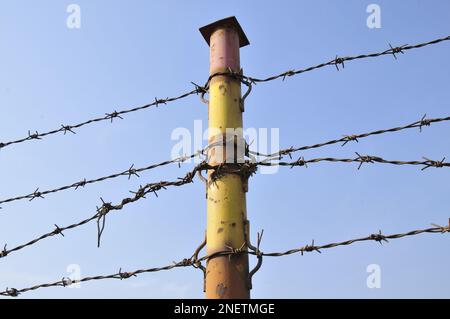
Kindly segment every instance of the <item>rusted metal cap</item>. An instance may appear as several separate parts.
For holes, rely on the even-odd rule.
[[[199,30],[202,35],[208,44],[210,44],[210,38],[213,32],[219,28],[228,27],[234,28],[238,32],[239,38],[239,47],[243,47],[250,44],[248,39],[238,21],[235,16],[231,16],[214,22],[205,26],[201,27]]]

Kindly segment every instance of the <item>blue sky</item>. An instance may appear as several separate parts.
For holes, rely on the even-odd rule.
[[[149,103],[156,97],[172,96],[191,88],[190,82],[203,83],[208,74],[209,50],[197,28],[224,17],[236,15],[252,44],[241,50],[241,63],[246,74],[261,77],[330,60],[336,56],[379,51],[392,45],[413,44],[449,35],[448,1],[303,1],[216,2],[154,1],[4,1],[0,1],[0,142],[24,136],[28,130],[46,131],[67,123],[76,123],[118,109]],[[392,233],[428,227],[430,223],[445,223],[450,218],[448,188],[450,173],[447,169],[429,169],[423,172],[415,167],[367,165],[358,171],[356,165],[324,163],[305,168],[283,169],[272,175],[257,175],[249,181],[248,212],[253,234],[264,228],[263,250],[274,251],[307,245],[313,238],[318,245],[367,235],[377,232]],[[246,101],[245,127],[280,129],[280,147],[311,144],[350,134],[411,123],[426,113],[431,117],[449,116],[450,44],[445,43],[402,54],[397,61],[390,56],[347,63],[343,72],[337,72],[333,67],[257,86]],[[108,216],[101,248],[96,247],[96,223],[65,233],[65,238],[54,237],[0,260],[0,288],[21,287],[62,279],[69,264],[79,264],[82,277],[163,265],[189,256],[202,239],[206,220],[204,185],[198,180],[193,184],[160,192],[159,198],[149,197]],[[372,241],[310,254],[265,259],[262,269],[254,276],[253,298],[337,298],[450,297],[448,235],[423,235],[394,241],[382,246]],[[194,96],[165,106],[128,115],[124,120],[96,124],[65,136],[59,135],[6,148],[0,152],[0,198],[4,198],[100,176],[127,169],[133,162],[138,167],[168,159],[174,143],[169,137],[176,127],[193,128],[195,120],[207,121],[207,108]],[[189,165],[170,166],[141,174],[141,178],[122,178],[48,196],[46,199],[5,204],[0,212],[0,243],[13,247],[53,229],[53,224],[67,225],[93,215],[101,197],[115,203],[146,182],[175,179],[193,167]],[[23,298],[202,298],[202,274],[189,268],[144,275],[124,281],[87,282],[78,289],[50,288],[28,293]],[[307,158],[319,156],[353,157],[355,151],[391,159],[418,160],[423,156],[435,159],[450,158],[449,126],[444,123],[425,128],[422,133],[414,130],[368,138],[342,148],[338,145],[301,153]],[[66,28],[66,7],[72,2],[81,6],[81,29]],[[366,7],[372,2],[381,6],[382,29],[368,29]],[[367,265],[378,264],[381,269],[381,289],[370,289],[366,287]]]

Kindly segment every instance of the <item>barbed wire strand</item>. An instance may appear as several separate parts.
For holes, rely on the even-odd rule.
[[[158,197],[157,191],[164,190],[172,186],[178,187],[190,183],[192,183],[196,173],[207,165],[203,162],[196,166],[193,170],[188,172],[185,176],[173,181],[163,181],[156,183],[149,183],[144,186],[140,186],[139,190],[135,191],[130,191],[134,196],[122,199],[120,203],[115,205],[109,202],[105,202],[101,197],[102,205],[96,208],[96,214],[88,218],[76,223],[67,226],[61,227],[55,224],[55,229],[23,244],[22,244],[11,249],[7,249],[6,243],[2,251],[0,251],[0,259],[5,257],[12,253],[33,245],[45,239],[59,234],[64,236],[63,232],[67,230],[74,229],[91,222],[92,221],[97,220],[97,226],[98,230],[97,237],[97,246],[100,246],[101,235],[102,235],[105,225],[105,221],[106,215],[112,211],[121,210],[128,204],[135,202],[143,198],[148,194],[153,194]]]
[[[299,248],[295,248],[280,252],[274,252],[264,253],[259,248],[259,243],[257,250],[248,250],[240,248],[233,248],[202,257],[198,259],[193,257],[197,254],[195,252],[192,257],[183,259],[178,262],[174,262],[166,266],[153,268],[141,269],[129,272],[122,272],[121,268],[117,273],[106,275],[102,275],[90,277],[86,277],[79,279],[72,279],[63,277],[61,280],[49,283],[36,285],[28,288],[17,289],[15,288],[8,288],[0,293],[1,296],[17,297],[21,294],[43,288],[54,287],[66,287],[71,285],[89,281],[111,279],[127,279],[145,273],[150,273],[174,269],[184,267],[196,267],[199,262],[204,261],[223,256],[230,256],[242,254],[254,255],[258,257],[262,256],[271,257],[280,257],[299,253],[302,255],[307,252],[316,252],[321,253],[321,250],[333,248],[340,246],[347,246],[357,242],[370,241],[375,241],[381,243],[386,242],[390,239],[397,239],[409,236],[413,236],[425,233],[433,234],[450,232],[450,218],[449,221],[449,226],[443,226],[432,224],[432,228],[414,230],[404,233],[400,233],[389,235],[383,235],[380,230],[378,233],[372,234],[366,237],[358,238],[340,242],[331,243],[323,245],[315,245],[313,239],[312,244],[303,246]]]
[[[450,163],[444,162],[445,158],[440,161],[431,160],[425,157],[423,161],[409,161],[387,160],[377,156],[361,155],[356,153],[357,157],[353,158],[334,158],[328,157],[306,160],[302,157],[295,161],[289,162],[269,162],[270,158],[260,162],[252,163],[248,161],[241,164],[225,164],[213,166],[203,162],[196,166],[183,177],[175,181],[163,181],[156,183],[150,183],[140,187],[139,191],[133,192],[134,196],[123,199],[120,204],[112,205],[112,203],[106,202],[101,198],[102,202],[101,206],[97,208],[97,213],[91,217],[82,221],[68,226],[62,227],[55,225],[56,229],[30,241],[9,250],[5,247],[0,253],[0,258],[6,257],[10,253],[35,244],[40,241],[49,237],[59,234],[63,235],[63,231],[79,227],[92,221],[97,219],[98,235],[98,247],[100,244],[100,239],[104,229],[106,215],[113,210],[120,210],[126,205],[145,197],[146,194],[153,193],[157,196],[157,192],[170,186],[181,186],[193,182],[193,179],[197,173],[206,170],[214,170],[211,174],[212,182],[226,174],[237,174],[247,178],[255,173],[257,166],[287,166],[291,167],[300,166],[306,166],[311,163],[328,162],[359,163],[358,170],[365,163],[379,163],[397,165],[408,165],[423,166],[422,170],[432,167],[440,168],[445,167],[450,167]]]
[[[122,115],[150,108],[151,107],[157,107],[160,105],[165,105],[170,102],[180,100],[192,95],[202,93],[202,88],[194,84],[195,85],[195,89],[186,92],[174,97],[168,97],[163,99],[159,98],[155,98],[153,102],[140,106],[132,108],[119,111],[114,111],[110,113],[105,113],[105,115],[96,118],[90,119],[80,123],[71,125],[66,125],[62,124],[59,128],[48,131],[44,133],[40,133],[37,131],[34,132],[28,131],[28,136],[23,138],[18,139],[7,142],[0,142],[0,150],[8,146],[15,144],[22,143],[26,141],[35,140],[39,140],[47,136],[62,133],[65,135],[68,133],[77,134],[74,130],[94,123],[111,120],[111,124],[114,119],[123,119]]]
[[[359,163],[358,170],[361,168],[364,163],[378,163],[396,165],[406,165],[423,166],[421,170],[424,170],[431,167],[439,168],[446,167],[450,167],[450,163],[445,162],[445,157],[439,161],[433,160],[423,157],[424,161],[411,161],[391,160],[387,160],[377,156],[365,155],[361,155],[358,153],[356,153],[357,157],[353,158],[338,158],[328,157],[316,158],[307,160],[303,157],[291,162],[270,162],[271,158],[258,162],[254,163],[250,163],[250,165],[261,166],[288,166],[290,167],[303,166],[307,167],[307,165],[313,163],[326,162]]]
[[[248,83],[254,84],[273,81],[279,79],[285,80],[286,78],[315,70],[329,66],[334,66],[339,71],[339,66],[345,67],[345,62],[364,59],[379,57],[387,55],[392,55],[397,61],[397,53],[405,54],[406,51],[421,48],[450,40],[450,35],[426,42],[413,45],[404,45],[393,47],[390,43],[388,49],[382,51],[352,56],[344,56],[340,57],[337,55],[332,60],[312,66],[301,69],[296,69],[290,70],[271,76],[264,78],[258,78],[244,75],[239,72],[229,70],[225,72],[219,72],[211,75],[208,79],[203,88],[203,95],[205,90],[208,90],[211,81],[214,77],[221,76],[230,76],[245,82]]]
[[[127,176],[129,180],[133,176],[140,177],[138,173],[150,170],[171,164],[178,163],[178,165],[190,159],[192,159],[202,154],[205,151],[201,150],[192,154],[176,158],[172,160],[167,160],[156,164],[152,164],[144,167],[139,168],[135,168],[133,163],[130,168],[124,171],[93,179],[88,180],[84,179],[78,182],[73,183],[69,185],[61,186],[56,188],[43,191],[39,191],[38,187],[34,192],[26,195],[22,195],[2,200],[0,200],[0,204],[3,204],[15,201],[27,199],[31,201],[37,198],[43,198],[45,195],[58,192],[63,191],[70,189],[77,189],[81,187],[85,187],[87,185],[104,181],[122,176]]]
[[[215,77],[227,75],[238,79],[249,87],[250,92],[252,84],[272,81],[280,78],[284,80],[285,78],[322,68],[328,66],[335,66],[338,71],[340,64],[344,69],[344,63],[355,60],[378,57],[386,55],[392,55],[396,60],[399,53],[404,54],[406,51],[420,48],[450,40],[450,36],[445,37],[413,45],[404,45],[393,48],[389,43],[389,49],[379,52],[341,57],[336,56],[333,60],[313,66],[302,69],[295,70],[291,70],[275,75],[264,78],[258,78],[244,75],[239,72],[231,70],[227,72],[219,72],[210,76],[203,87],[191,82],[196,88],[186,92],[178,96],[172,97],[168,97],[164,99],[155,98],[154,102],[145,105],[119,111],[114,111],[103,116],[92,119],[73,125],[66,125],[62,124],[59,128],[43,133],[28,131],[28,136],[7,142],[0,142],[0,150],[8,146],[32,140],[39,140],[47,136],[61,133],[65,134],[69,132],[75,134],[74,130],[93,123],[110,120],[112,123],[114,119],[123,119],[122,115],[146,109],[155,106],[157,106],[185,98],[191,95],[198,94],[204,95],[208,91],[211,80]]]
[[[15,201],[27,199],[31,201],[37,198],[41,198],[47,194],[54,193],[71,189],[77,189],[93,183],[102,182],[106,180],[116,178],[122,176],[128,176],[129,180],[133,176],[139,177],[138,173],[159,167],[175,163],[179,164],[189,159],[191,159],[203,154],[207,148],[195,152],[191,155],[181,157],[171,160],[167,160],[157,164],[153,164],[140,168],[135,168],[132,164],[129,169],[121,172],[89,180],[84,179],[78,182],[48,190],[40,191],[37,187],[33,193],[0,200],[0,205],[3,204]],[[263,154],[259,152],[249,151],[250,154],[267,157],[271,157],[289,155],[295,152],[318,148],[338,143],[343,143],[342,146],[346,145],[349,141],[357,141],[360,139],[374,135],[378,135],[391,132],[398,132],[407,129],[417,128],[421,131],[424,126],[429,126],[434,123],[449,121],[450,117],[436,118],[427,119],[425,114],[421,119],[406,125],[387,129],[376,130],[371,132],[358,134],[346,135],[339,139],[336,139],[321,143],[306,146],[296,147],[297,148],[292,147],[272,154]]]
[[[287,155],[291,154],[295,152],[308,150],[317,148],[338,143],[342,143],[341,147],[352,141],[358,142],[360,139],[375,135],[379,135],[394,132],[398,132],[403,130],[415,128],[418,128],[421,133],[424,126],[429,126],[433,123],[443,122],[446,121],[450,121],[450,116],[446,117],[438,118],[433,118],[427,119],[426,114],[419,120],[406,125],[387,129],[376,130],[371,132],[365,133],[347,135],[343,135],[342,138],[330,140],[325,142],[305,146],[297,147],[291,147],[287,149],[274,153],[270,154],[263,154],[259,152],[250,152],[253,154],[258,156],[271,157]]]

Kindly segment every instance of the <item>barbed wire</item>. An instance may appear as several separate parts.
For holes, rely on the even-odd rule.
[[[48,131],[43,133],[35,132],[28,131],[28,136],[23,138],[18,139],[7,142],[0,142],[0,150],[8,146],[15,144],[21,143],[32,140],[39,140],[47,136],[62,133],[65,135],[68,133],[77,134],[74,130],[91,124],[108,120],[112,123],[114,119],[123,119],[123,115],[130,113],[135,112],[153,107],[157,107],[160,105],[165,105],[170,102],[180,100],[192,95],[202,93],[201,88],[195,85],[195,89],[186,92],[174,97],[168,97],[163,99],[159,98],[155,98],[154,102],[149,103],[144,105],[132,108],[119,111],[114,111],[110,113],[104,113],[106,115],[95,118],[87,120],[83,122],[77,124],[67,125],[62,124],[59,128]]]
[[[138,191],[132,192],[134,196],[125,198],[119,203],[114,205],[110,202],[105,202],[101,197],[102,205],[96,209],[96,214],[80,222],[63,227],[56,225],[54,230],[23,244],[8,250],[6,244],[0,254],[0,258],[6,257],[11,253],[35,244],[44,239],[57,235],[64,236],[63,232],[97,220],[97,245],[100,246],[101,237],[105,228],[106,215],[115,210],[121,210],[125,205],[139,200],[152,192],[157,196],[157,192],[171,186],[181,186],[192,182],[196,174],[204,170],[215,170],[210,174],[212,182],[226,174],[238,174],[247,178],[255,172],[257,166],[306,166],[311,163],[328,162],[359,163],[358,170],[365,163],[378,163],[398,165],[411,165],[422,166],[422,170],[432,167],[440,168],[445,167],[450,167],[450,163],[445,162],[445,158],[439,161],[426,158],[422,161],[409,161],[387,160],[377,156],[355,154],[356,158],[341,158],[325,157],[306,160],[302,157],[292,162],[271,162],[275,155],[280,160],[286,155],[290,156],[295,152],[340,143],[344,146],[349,142],[370,136],[412,128],[417,128],[421,131],[423,126],[428,126],[432,123],[450,120],[450,117],[432,119],[428,119],[424,117],[420,120],[404,126],[354,135],[346,135],[341,138],[322,143],[294,148],[285,149],[270,155],[255,153],[254,154],[267,157],[265,160],[254,163],[249,161],[241,164],[211,166],[204,161],[183,177],[173,181],[163,181],[156,183],[150,183],[140,187]],[[87,281],[109,279],[126,279],[142,273],[170,270],[175,268],[192,266],[204,270],[200,262],[223,256],[233,257],[233,255],[244,254],[254,255],[258,257],[258,265],[250,273],[252,277],[261,266],[263,257],[279,257],[299,253],[311,252],[315,251],[320,253],[322,249],[327,249],[363,241],[376,241],[380,244],[389,240],[426,233],[443,233],[450,232],[450,220],[448,226],[433,225],[436,227],[385,236],[381,232],[365,237],[323,245],[315,245],[313,239],[312,244],[282,252],[273,252],[265,253],[260,250],[261,237],[258,233],[258,243],[256,248],[247,241],[239,248],[235,248],[198,258],[199,248],[193,256],[163,267],[142,269],[131,272],[124,272],[120,269],[118,273],[103,276],[87,277],[77,280],[67,278],[51,283],[38,285],[22,289],[8,288],[0,294],[4,296],[17,296],[22,293],[42,288],[56,286],[66,286]],[[291,70],[275,75],[264,78],[251,77],[232,70],[216,73],[210,76],[203,87],[193,83],[195,89],[174,97],[163,99],[155,98],[154,102],[141,106],[129,109],[107,113],[103,117],[99,117],[74,125],[62,125],[57,129],[43,133],[28,131],[27,137],[7,142],[0,143],[0,149],[10,145],[32,140],[38,140],[50,135],[61,133],[71,133],[76,134],[75,129],[94,123],[108,120],[121,119],[123,115],[185,98],[194,94],[201,94],[202,99],[208,90],[212,79],[217,76],[228,76],[239,80],[249,87],[244,99],[250,92],[253,84],[282,79],[328,66],[335,66],[339,72],[339,66],[345,67],[344,63],[349,61],[391,55],[396,59],[399,53],[403,54],[407,51],[450,40],[449,36],[427,42],[414,45],[404,45],[397,47],[393,47],[389,44],[389,49],[380,52],[342,57],[336,56],[333,60],[303,69]],[[45,195],[73,188],[77,189],[86,185],[122,176],[140,176],[136,173],[177,162],[179,163],[200,154],[196,153],[189,156],[167,161],[141,168],[134,168],[133,164],[128,170],[91,180],[86,180],[46,191],[39,191],[38,187],[33,193],[0,201],[0,204],[17,200],[41,198]]]
[[[225,256],[231,257],[235,255],[245,254],[258,256],[258,258],[267,257],[280,257],[295,254],[303,254],[307,252],[316,252],[321,253],[321,250],[350,245],[357,242],[370,241],[375,241],[381,243],[386,242],[390,239],[397,239],[409,236],[413,236],[425,233],[429,233],[433,234],[450,232],[450,218],[449,220],[449,226],[443,226],[432,224],[433,227],[424,229],[413,230],[405,233],[400,233],[388,235],[383,235],[380,231],[369,236],[321,245],[315,245],[314,240],[309,244],[299,248],[295,248],[280,252],[270,252],[266,253],[260,250],[260,246],[262,235],[258,235],[258,243],[257,248],[250,246],[248,242],[244,242],[242,246],[238,248],[231,247],[227,250],[221,251],[199,258],[197,256],[200,249],[204,247],[204,241],[201,245],[190,258],[185,258],[180,261],[161,267],[142,269],[136,270],[129,272],[122,272],[121,267],[117,273],[106,275],[102,275],[77,279],[72,279],[64,277],[60,280],[50,283],[40,284],[27,288],[18,289],[14,288],[8,288],[0,293],[1,296],[17,297],[21,294],[43,288],[54,287],[66,287],[71,285],[89,281],[111,279],[127,279],[145,273],[151,273],[185,267],[190,267],[199,268],[202,261],[207,261],[214,258]],[[251,250],[246,250],[246,248],[251,248]]]
[[[365,133],[347,135],[343,135],[343,138],[335,139],[320,143],[298,147],[292,147],[270,154],[263,154],[259,152],[250,152],[250,153],[258,156],[271,157],[287,155],[291,154],[295,152],[313,149],[318,148],[329,145],[340,143],[344,146],[348,143],[352,141],[359,142],[359,138],[360,139],[375,135],[379,135],[392,132],[398,132],[403,130],[415,128],[419,128],[419,131],[422,132],[422,128],[426,126],[431,126],[432,123],[444,122],[445,121],[450,121],[450,116],[446,117],[438,118],[431,118],[427,119],[426,114],[419,120],[403,126],[393,127],[393,128],[377,130]]]
[[[344,56],[340,57],[337,55],[332,60],[312,66],[301,69],[296,69],[290,70],[271,76],[264,78],[258,78],[244,75],[239,72],[229,70],[225,72],[219,72],[211,75],[208,79],[203,88],[203,95],[205,90],[209,89],[209,84],[214,77],[221,76],[230,76],[245,82],[245,84],[254,84],[273,81],[279,79],[285,80],[286,78],[315,70],[329,66],[335,66],[339,72],[339,66],[345,67],[345,62],[370,58],[380,57],[387,55],[392,55],[397,61],[397,53],[405,54],[406,51],[420,48],[450,40],[450,35],[444,37],[421,43],[412,45],[404,45],[393,47],[390,43],[388,49],[382,51],[352,56]]]
[[[100,182],[122,176],[128,176],[129,180],[133,176],[141,177],[137,173],[175,163],[179,164],[189,159],[191,159],[204,154],[205,150],[207,150],[209,146],[192,154],[184,156],[139,168],[135,168],[132,164],[129,169],[121,172],[89,180],[84,179],[78,182],[48,190],[42,191],[37,187],[33,193],[0,200],[0,205],[3,204],[15,201],[27,199],[31,201],[37,198],[43,198],[46,194],[54,193],[71,189],[77,189],[85,186],[89,184]],[[427,119],[425,114],[421,119],[406,125],[387,129],[382,129],[360,134],[345,135],[341,138],[328,141],[316,144],[298,147],[291,147],[272,154],[263,154],[259,152],[247,150],[250,154],[266,157],[271,157],[289,155],[295,152],[318,148],[329,145],[340,143],[344,146],[351,141],[357,142],[360,139],[374,135],[378,135],[391,132],[397,132],[408,129],[419,128],[421,133],[423,126],[429,126],[433,123],[448,121],[450,121],[450,116],[439,118],[431,118]]]
[[[65,134],[68,133],[77,134],[74,130],[94,123],[110,120],[112,123],[114,119],[123,119],[122,115],[146,109],[155,106],[155,107],[185,98],[191,95],[199,94],[203,97],[209,89],[210,83],[214,77],[226,75],[238,79],[249,87],[249,91],[243,96],[245,97],[250,93],[252,84],[272,81],[280,78],[284,80],[285,78],[322,68],[328,66],[335,66],[338,71],[340,64],[344,69],[344,63],[355,60],[378,57],[386,55],[393,55],[396,60],[397,58],[396,54],[403,54],[409,50],[416,49],[450,40],[450,36],[445,37],[413,45],[404,45],[393,48],[389,43],[389,49],[378,52],[366,54],[362,54],[354,56],[336,57],[330,61],[302,69],[294,70],[289,70],[282,73],[264,78],[260,78],[243,75],[242,73],[231,70],[216,73],[210,76],[203,87],[192,82],[195,88],[178,96],[164,98],[166,99],[155,98],[154,102],[144,105],[119,111],[114,110],[113,112],[107,113],[103,116],[91,119],[77,124],[69,125],[62,124],[59,128],[42,133],[35,130],[33,134],[29,129],[27,136],[22,138],[6,142],[0,142],[0,150],[11,145],[33,140],[39,140],[47,136],[61,133]]]
[[[141,187],[136,191],[130,191],[134,196],[122,199],[120,203],[114,205],[110,202],[106,202],[101,198],[102,205],[96,208],[96,213],[92,216],[79,222],[67,226],[61,227],[55,224],[55,229],[25,243],[8,250],[6,243],[3,249],[0,253],[0,259],[5,257],[14,252],[35,244],[45,239],[56,235],[60,235],[64,237],[64,231],[76,228],[91,222],[92,221],[97,220],[97,246],[100,246],[100,242],[105,226],[106,217],[110,212],[123,209],[126,205],[137,201],[143,198],[148,194],[153,194],[157,197],[158,196],[157,192],[172,186],[178,187],[192,182],[197,172],[201,170],[207,169],[208,166],[204,161],[196,166],[193,170],[189,171],[184,177],[180,177],[176,180],[172,181],[163,181],[155,183],[149,183]]]
[[[328,157],[306,160],[302,157],[293,162],[271,162],[272,157],[255,163],[248,161],[244,163],[227,163],[213,166],[204,161],[196,166],[183,177],[179,178],[175,181],[163,181],[156,183],[150,183],[140,187],[138,191],[132,192],[135,196],[125,198],[118,204],[114,205],[109,202],[105,202],[101,197],[102,205],[97,207],[96,214],[80,222],[63,227],[56,225],[54,230],[44,234],[24,244],[20,245],[8,250],[6,244],[0,254],[0,258],[4,258],[11,253],[32,245],[42,240],[59,234],[63,236],[63,231],[79,227],[97,219],[98,238],[97,243],[99,247],[101,236],[105,227],[106,215],[112,211],[116,210],[120,210],[126,205],[145,197],[146,194],[153,193],[157,196],[157,192],[170,186],[181,186],[192,182],[196,174],[206,170],[212,170],[209,183],[213,183],[226,174],[236,174],[241,176],[247,178],[254,174],[258,166],[287,166],[291,167],[300,166],[306,166],[311,163],[328,162],[359,163],[358,170],[365,163],[378,163],[398,165],[414,165],[423,166],[422,170],[432,167],[440,168],[443,167],[450,167],[450,163],[444,162],[445,158],[440,161],[431,160],[425,157],[423,161],[409,161],[387,160],[377,156],[363,155],[356,153],[357,158],[334,158]]]
[[[81,187],[91,184],[101,182],[123,176],[127,176],[129,180],[133,176],[140,177],[138,173],[150,170],[171,164],[178,163],[178,165],[190,159],[192,159],[204,153],[203,149],[192,154],[176,158],[171,160],[167,160],[156,164],[151,164],[147,166],[139,168],[135,168],[133,163],[127,170],[117,173],[110,174],[110,175],[88,180],[86,178],[82,180],[68,185],[62,186],[52,189],[41,191],[40,192],[38,187],[34,192],[25,195],[21,195],[14,197],[0,200],[0,205],[6,203],[21,200],[27,199],[31,201],[37,198],[44,198],[45,195],[58,192],[67,190],[72,188],[76,190]]]
[[[433,160],[423,157],[424,161],[411,161],[391,160],[387,160],[377,156],[367,155],[361,155],[358,153],[356,153],[357,157],[353,158],[336,158],[330,157],[316,158],[307,160],[303,157],[291,162],[270,162],[271,158],[258,162],[252,164],[258,166],[287,166],[291,167],[299,166],[303,166],[307,167],[307,165],[313,163],[326,162],[359,163],[358,170],[361,168],[364,163],[377,163],[397,165],[408,165],[423,166],[421,170],[424,170],[431,167],[439,168],[446,167],[450,167],[450,163],[445,162],[445,157],[439,161]]]

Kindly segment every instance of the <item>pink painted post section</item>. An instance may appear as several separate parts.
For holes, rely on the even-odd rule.
[[[210,41],[210,74],[227,71],[230,67],[234,72],[239,72],[240,68],[239,46],[239,37],[238,33],[234,30],[229,28],[220,28],[215,31],[211,34]]]

